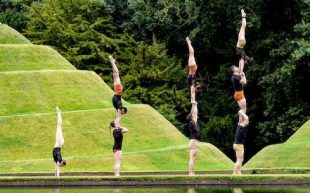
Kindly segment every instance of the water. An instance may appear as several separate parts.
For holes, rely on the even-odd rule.
[[[100,187],[96,186],[88,187],[82,186],[84,187],[52,187],[42,188],[40,187],[36,188],[32,187],[12,188],[0,188],[0,193],[146,193],[207,193],[306,193],[310,192],[310,186],[254,186],[246,187],[210,186],[171,186],[159,187],[155,186],[139,187],[123,187],[125,186],[117,187]]]

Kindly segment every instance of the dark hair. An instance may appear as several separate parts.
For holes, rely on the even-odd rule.
[[[111,120],[110,127],[113,127],[114,129],[115,125],[114,119],[112,122]]]
[[[127,112],[127,108],[126,107],[122,107],[122,111],[124,112],[125,115]]]
[[[66,162],[63,158],[61,162],[64,167],[66,164]]]
[[[232,72],[234,72],[234,68],[237,66],[234,65],[230,66],[231,73]]]

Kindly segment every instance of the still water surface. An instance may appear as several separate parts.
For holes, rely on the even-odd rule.
[[[310,193],[310,186],[261,186],[239,187],[230,187],[224,186],[219,187],[215,186],[195,186],[187,187],[189,186],[156,187],[149,187],[123,187],[125,186],[117,187],[84,187],[59,187],[37,188],[30,187],[16,188],[0,188],[0,193]]]

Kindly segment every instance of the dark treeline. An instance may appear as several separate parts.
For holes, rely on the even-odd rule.
[[[233,98],[233,89],[231,84],[229,67],[237,62],[235,55],[235,48],[241,20],[240,9],[244,8],[247,14],[246,49],[247,54],[256,60],[244,67],[248,82],[245,89],[248,105],[248,114],[250,118],[249,132],[245,147],[247,160],[266,145],[283,142],[297,130],[310,116],[309,106],[310,48],[310,0],[155,0],[43,0],[39,1],[29,0],[0,0],[0,21],[20,30],[34,43],[53,46],[57,50],[79,69],[94,70],[108,83],[112,84],[111,68],[107,56],[111,54],[116,57],[120,69],[122,82],[125,88],[124,99],[133,103],[144,103],[149,104],[160,112],[182,132],[187,135],[185,118],[190,109],[188,84],[186,83],[188,51],[185,38],[189,36],[195,49],[195,55],[198,65],[198,78],[202,85],[202,89],[198,96],[200,125],[203,129],[202,140],[214,144],[234,160],[232,146],[237,119],[238,106]]]

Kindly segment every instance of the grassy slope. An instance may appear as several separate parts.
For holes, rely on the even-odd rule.
[[[56,70],[60,69],[65,70],[72,70],[77,69],[73,66],[64,58],[57,52],[51,48],[47,46],[41,46],[29,44],[18,45],[16,44],[0,44],[0,71],[13,71],[36,70],[41,70],[52,69]]]
[[[188,150],[188,140],[180,133],[163,117],[153,109],[147,105],[130,105],[128,113],[122,120],[124,126],[128,127],[130,131],[124,135],[124,158],[122,166],[122,171],[157,171],[180,170],[187,170]],[[0,153],[0,172],[53,172],[51,153],[54,142],[56,122],[56,113],[32,115],[4,117],[0,118],[3,132],[0,132],[0,148],[8,150]],[[63,112],[63,129],[65,140],[65,144],[63,148],[63,155],[68,161],[68,165],[62,171],[113,171],[113,158],[111,148],[112,148],[113,140],[107,125],[114,117],[114,108],[105,108],[100,110],[68,112]],[[216,148],[209,144],[201,144],[200,156],[198,156],[197,165],[197,170],[220,170],[231,169],[232,163],[225,155]]]
[[[297,168],[304,169],[310,169],[310,120],[309,120],[293,135],[284,143],[282,144],[271,145],[266,147],[254,156],[245,166],[245,168],[250,169],[262,169],[266,168],[279,169],[299,169]]]
[[[0,44],[30,44],[32,43],[28,40],[22,35],[15,30],[4,24],[0,24]]]
[[[21,45],[2,45],[0,40],[0,51],[5,59],[0,61],[0,69],[5,72],[0,72],[0,93],[1,97],[0,104],[0,149],[5,150],[0,152],[0,173],[15,172],[52,172],[54,168],[51,153],[54,144],[56,121],[55,106],[59,105],[63,112],[63,126],[65,141],[63,149],[63,155],[68,161],[68,165],[62,171],[113,171],[113,158],[111,150],[113,142],[107,126],[116,114],[111,103],[113,92],[95,73],[76,70],[58,54],[47,47],[43,46]],[[130,129],[124,140],[124,160],[122,166],[122,171],[146,171],[187,170],[188,152],[188,140],[172,125],[155,110],[146,105],[131,105],[125,102],[123,103],[129,107],[129,112],[122,120],[123,125]],[[210,144],[202,144],[197,163],[197,170],[203,170],[232,169],[232,163],[224,154]],[[1,39],[12,40],[7,42],[13,44],[24,41],[23,39],[11,38],[10,34],[19,35],[4,25],[0,25],[0,32],[9,36]]]
[[[11,72],[1,73],[0,80],[0,93],[1,97],[0,104],[0,115],[8,115],[28,113],[34,113],[53,112],[56,105],[60,105],[63,110],[76,110],[112,107],[111,100],[113,93],[112,91],[95,73],[87,71],[76,71],[51,71],[19,72]]]

